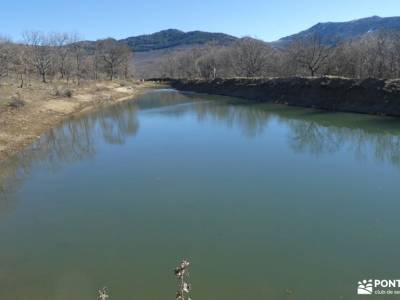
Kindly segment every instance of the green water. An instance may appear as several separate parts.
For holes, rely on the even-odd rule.
[[[172,270],[182,257],[191,260],[192,299],[196,300],[283,299],[356,299],[357,281],[366,278],[399,279],[400,219],[400,120],[342,113],[335,113],[266,104],[251,104],[228,98],[179,93],[171,90],[160,90],[146,93],[133,101],[102,109],[83,117],[72,119],[45,135],[21,155],[2,165],[0,204],[0,300],[97,299],[97,289],[107,285],[112,300],[127,299],[174,299],[176,283]],[[374,300],[382,296],[364,296]]]

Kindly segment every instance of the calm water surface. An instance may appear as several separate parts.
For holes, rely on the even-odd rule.
[[[293,299],[356,299],[356,281],[366,278],[399,278],[400,178],[400,121],[363,115],[335,113],[266,104],[245,104],[230,98],[184,94],[169,90],[147,92],[135,100],[67,121],[60,127],[46,134],[24,153],[1,167],[0,218],[0,300],[96,299],[97,288],[108,286],[112,299],[175,299],[175,280],[172,270],[182,257],[191,260],[192,299],[196,300]]]

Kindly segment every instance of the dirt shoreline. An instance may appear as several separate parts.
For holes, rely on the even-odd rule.
[[[0,85],[0,162],[4,161],[20,151],[40,137],[44,132],[57,125],[64,120],[72,116],[84,113],[104,105],[112,104],[131,99],[152,85],[148,83],[141,84],[135,83],[109,82],[108,81],[87,83],[79,87],[72,87],[72,97],[62,97],[54,95],[55,85],[32,85],[26,88],[20,89],[12,85]],[[18,107],[14,107],[10,106],[11,100],[17,98],[23,99],[25,105]]]
[[[288,78],[250,79],[241,78],[227,79],[201,80],[183,80],[176,79],[162,80],[168,82],[170,86],[178,90],[237,97],[260,102],[271,102],[296,106],[309,107],[334,111],[350,112],[391,116],[400,117],[400,79],[394,80],[372,79],[353,79],[334,77],[304,78],[306,77],[292,77]]]

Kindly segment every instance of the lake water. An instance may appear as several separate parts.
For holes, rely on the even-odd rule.
[[[182,93],[170,90],[148,91],[136,99],[72,119],[46,134],[22,154],[1,166],[0,221],[0,300],[96,299],[98,289],[107,285],[111,300],[128,299],[175,299],[176,282],[172,270],[182,258],[190,259],[190,278],[193,300],[294,299],[356,299],[357,281],[366,278],[398,279],[400,239],[400,120],[353,114],[337,113],[269,104],[244,103],[238,99]],[[377,300],[381,296],[368,296]]]

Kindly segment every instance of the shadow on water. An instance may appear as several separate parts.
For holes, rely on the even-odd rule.
[[[115,145],[123,145],[128,137],[135,136],[139,129],[138,111],[147,114],[160,114],[171,117],[179,118],[188,113],[194,115],[198,122],[218,122],[241,131],[244,136],[251,139],[283,125],[287,128],[287,142],[291,150],[298,153],[305,153],[316,156],[338,152],[345,148],[352,151],[358,159],[365,159],[372,154],[376,160],[400,167],[400,121],[396,119],[354,114],[330,112],[271,104],[249,102],[228,97],[182,93],[172,90],[155,90],[139,96],[136,100],[106,107],[86,115],[68,120],[59,128],[52,129],[22,153],[2,164],[0,174],[0,217],[15,207],[15,201],[7,200],[7,195],[11,195],[29,175],[34,164],[41,164],[53,170],[69,163],[93,157],[100,141]]]

